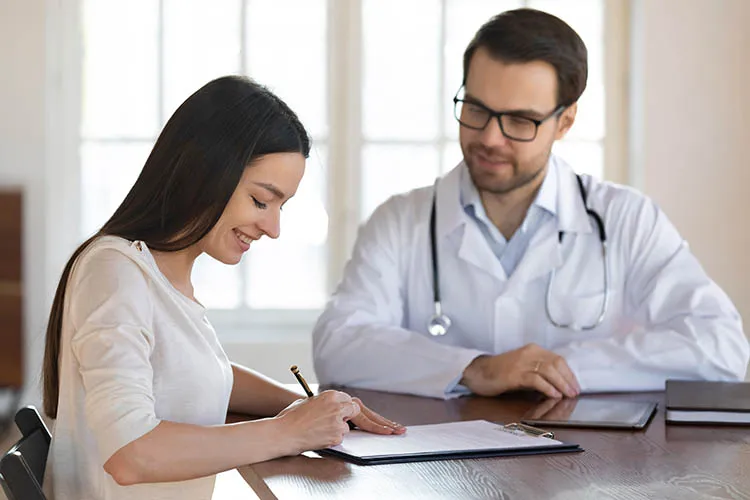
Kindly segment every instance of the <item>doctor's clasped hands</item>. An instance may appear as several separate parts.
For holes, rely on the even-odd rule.
[[[508,391],[522,389],[534,389],[551,398],[575,397],[582,391],[579,383],[564,358],[535,344],[529,344],[519,348],[499,355],[480,355],[471,362],[464,371],[461,384],[477,395],[494,396]]]

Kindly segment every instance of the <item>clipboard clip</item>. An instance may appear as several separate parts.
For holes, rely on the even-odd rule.
[[[503,425],[503,428],[511,431],[522,432],[522,433],[536,437],[544,437],[554,439],[554,432],[548,431],[535,427],[521,423],[510,423]]]

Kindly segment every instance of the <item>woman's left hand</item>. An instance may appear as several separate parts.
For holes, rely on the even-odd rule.
[[[386,435],[395,434],[402,434],[406,432],[406,427],[390,420],[382,416],[365,406],[359,398],[353,397],[352,401],[360,407],[360,411],[351,421],[359,429],[367,432]]]

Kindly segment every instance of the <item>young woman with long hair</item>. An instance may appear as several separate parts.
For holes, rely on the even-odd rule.
[[[278,238],[281,207],[297,190],[310,149],[310,138],[295,114],[272,92],[244,77],[223,77],[210,82],[189,97],[168,120],[132,189],[110,219],[74,252],[63,271],[49,318],[43,373],[45,411],[55,422],[45,489],[59,499],[204,499],[210,497],[215,473],[243,465],[341,443],[349,419],[362,430],[383,434],[402,433],[405,428],[378,415],[343,392],[326,391],[308,400],[253,371],[230,363],[192,290],[191,271],[195,260],[202,252],[226,264],[237,264],[252,242],[264,236]],[[228,410],[269,418],[225,425]]]

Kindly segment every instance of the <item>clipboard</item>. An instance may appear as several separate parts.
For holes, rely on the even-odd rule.
[[[408,427],[406,434],[399,436],[383,436],[354,431],[348,434],[340,446],[315,451],[321,455],[335,457],[359,465],[373,465],[476,458],[521,456],[546,454],[580,452],[584,451],[578,444],[556,441],[552,432],[520,423],[499,424],[481,420],[414,426]]]

